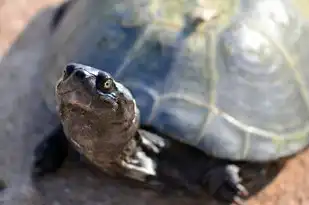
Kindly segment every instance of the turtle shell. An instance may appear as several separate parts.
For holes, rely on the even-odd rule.
[[[50,52],[44,62],[46,82],[44,93],[51,109],[55,109],[54,94],[54,86],[65,65],[72,61],[95,67],[111,73],[115,78],[131,90],[141,112],[141,124],[149,125],[173,138],[198,148],[208,154],[216,157],[234,160],[266,161],[293,154],[308,145],[309,121],[309,96],[308,92],[309,74],[309,46],[308,35],[309,3],[303,0],[206,0],[197,2],[192,0],[93,0],[89,1],[78,1],[68,13],[55,31]]]

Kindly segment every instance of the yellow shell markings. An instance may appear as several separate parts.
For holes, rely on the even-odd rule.
[[[210,32],[210,44],[209,53],[210,65],[209,69],[211,77],[210,78],[210,86],[209,103],[210,107],[216,107],[216,98],[217,94],[216,91],[216,87],[218,80],[218,75],[216,67],[216,53],[217,53],[216,49],[217,47],[216,42],[217,34],[214,32]],[[203,120],[202,121],[201,126],[202,126],[196,140],[196,143],[199,143],[203,136],[204,130],[207,126],[217,114],[210,109],[209,115],[205,115]],[[206,70],[209,68],[204,68],[206,69],[202,69],[203,75],[206,79],[207,78],[207,74]]]
[[[201,128],[196,140],[196,143],[199,143],[203,136],[204,130],[207,126],[214,118],[219,113],[217,107],[215,110],[216,104],[216,86],[219,79],[216,67],[217,39],[218,33],[230,23],[232,14],[234,16],[236,12],[236,8],[238,2],[234,1],[229,1],[229,3],[221,1],[217,1],[199,0],[197,7],[192,11],[201,13],[203,8],[204,13],[216,11],[218,13],[213,13],[213,19],[210,18],[209,24],[214,23],[220,27],[215,30],[214,29],[207,29],[207,25],[210,28],[210,25],[206,23],[201,26],[197,31],[197,33],[201,33],[206,35],[206,31],[210,36],[210,44],[208,49],[209,53],[209,57],[210,61],[209,68],[202,69],[202,73],[205,79],[208,73],[205,71],[210,71],[210,82],[209,107],[209,114],[204,116],[201,124]],[[194,12],[193,15],[197,15]]]
[[[202,101],[197,100],[191,96],[185,95],[178,93],[169,93],[163,96],[162,96],[160,100],[175,99],[183,100],[195,105],[201,107],[208,109],[212,112],[217,115],[221,115],[224,119],[235,126],[244,131],[250,135],[250,133],[254,133],[261,137],[274,139],[274,143],[279,143],[283,141],[284,141],[284,139],[280,137],[281,136],[277,133],[251,126],[240,121],[236,119],[227,113],[224,112],[216,107],[211,107],[210,105],[206,104]],[[296,140],[303,140],[305,136],[306,137],[309,132],[309,127],[307,127],[301,131],[296,132],[287,134],[285,135],[287,140],[291,139]]]
[[[233,16],[235,12],[238,5],[239,0],[228,0],[228,2],[225,0],[219,0],[215,1],[211,0],[190,0],[166,1],[162,2],[158,0],[159,1],[154,1],[150,11],[160,13],[159,17],[154,19],[153,24],[162,26],[179,31],[184,27],[185,21],[185,17],[189,16],[193,18],[201,18],[205,21],[197,29],[192,35],[204,35],[205,31],[208,25],[212,23],[218,25],[222,28],[226,26],[230,22],[231,16]],[[164,5],[164,7],[160,7],[160,5]]]
[[[309,20],[309,1],[307,0],[292,0],[289,2],[291,2],[293,7],[295,8],[297,12],[295,13],[299,13],[303,18],[304,16],[305,20]]]
[[[258,32],[269,40],[274,45],[284,58],[289,66],[287,67],[291,69],[294,74],[296,83],[298,84],[298,88],[300,89],[300,93],[303,98],[305,103],[308,110],[309,112],[309,97],[306,90],[305,91],[306,86],[304,82],[304,80],[299,72],[296,67],[297,63],[297,59],[292,55],[275,39],[268,35],[260,28],[256,25],[254,26],[250,25],[251,28]],[[298,140],[305,139],[309,133],[309,125],[308,125],[304,127],[302,131],[299,131],[294,133],[283,135],[286,137],[284,138],[280,137],[280,135],[273,133],[271,136],[272,140],[273,138],[274,143],[278,145],[278,149],[280,149],[281,144],[286,140],[288,140],[292,138],[294,140]]]
[[[141,26],[146,21],[142,18],[147,16],[140,15],[141,12],[134,12],[136,9],[140,11],[143,10],[148,14],[151,20],[150,25],[146,25],[146,29],[139,39],[128,53],[124,59],[123,63],[117,71],[116,76],[119,76],[127,65],[134,59],[134,54],[142,47],[148,36],[156,27],[172,30],[179,32],[184,27],[185,19],[185,15],[189,13],[195,12],[197,8],[200,9],[202,4],[204,10],[210,9],[212,15],[208,17],[210,22],[214,20],[218,23],[217,21],[220,20],[219,25],[225,25],[233,12],[227,12],[227,9],[234,10],[230,8],[235,8],[235,1],[230,1],[230,4],[228,4],[223,0],[217,1],[214,3],[207,0],[199,0],[199,4],[195,4],[190,1],[186,0],[172,1],[162,2],[158,0],[156,1],[152,1],[148,4],[140,6],[142,7],[133,8],[133,10],[128,17],[122,18],[121,22],[122,26],[127,27]],[[197,30],[193,35],[197,34],[201,35],[205,35],[205,27],[208,22],[205,22],[204,26],[200,26]],[[165,7],[160,7],[162,3]]]
[[[306,143],[301,143],[307,141],[307,137],[309,132],[309,128],[306,129],[308,130],[305,130],[293,133],[293,134],[288,135],[289,139],[291,138],[295,142],[297,141],[301,144],[308,144]],[[275,135],[271,137],[273,138],[273,143],[276,144],[277,148],[277,151],[283,149],[284,149],[284,145],[283,147],[285,141],[288,140],[288,139],[285,140],[280,137],[280,135]]]
[[[179,32],[182,30],[185,25],[185,15],[191,15],[191,17],[199,17],[195,15],[201,14],[205,16],[202,16],[206,22],[198,27],[194,33],[192,33],[191,39],[194,39],[194,35],[204,35],[207,30],[206,26],[211,22],[221,25],[221,28],[225,27],[227,23],[229,23],[231,15],[234,14],[236,7],[235,1],[230,1],[226,4],[226,0],[217,1],[215,2],[207,0],[200,0],[195,2],[184,0],[177,1],[167,1],[163,2],[159,1],[152,1],[148,4],[148,8],[143,5],[143,8],[134,8],[137,9],[148,9],[148,12],[151,18],[151,24],[146,26],[146,29],[139,39],[125,57],[123,63],[117,71],[116,76],[119,76],[136,56],[139,50],[140,50],[152,31],[156,27],[172,30]],[[215,106],[216,92],[215,87],[218,76],[217,75],[215,67],[215,58],[216,48],[215,39],[218,32],[209,32],[212,38],[211,51],[212,52],[210,69],[212,70],[211,83],[210,106]],[[133,11],[134,15],[128,18],[122,20],[122,25],[126,27],[138,26],[142,25],[143,19]],[[150,115],[150,121],[154,117],[154,113],[158,107],[160,99],[164,99],[168,96],[163,96],[159,99],[158,95],[156,95],[154,105]],[[206,116],[203,124],[208,122],[207,118]],[[164,7],[160,6],[164,3]]]
[[[236,0],[234,1],[231,0],[229,5],[225,1],[227,0],[220,0],[215,2],[210,2],[210,0],[200,0],[195,4],[188,0],[168,1],[162,2],[158,0],[156,1],[152,1],[148,4],[143,5],[139,7],[138,5],[133,5],[132,10],[130,16],[126,16],[126,18],[122,18],[121,22],[122,26],[126,27],[130,27],[139,26],[143,25],[146,20],[142,19],[148,17],[141,15],[143,9],[145,15],[147,14],[151,21],[150,25],[146,25],[146,28],[144,32],[138,40],[132,47],[124,59],[123,63],[117,71],[115,75],[118,76],[122,73],[126,66],[128,66],[148,38],[152,31],[157,27],[175,31],[179,32],[183,29],[185,21],[185,15],[189,13],[193,13],[198,9],[202,8],[206,10],[209,9],[212,15],[208,17],[210,22],[214,20],[218,23],[217,21],[220,21],[219,25],[226,25],[236,7],[235,4]],[[205,35],[206,26],[208,22],[205,22],[204,26],[200,26],[192,35]],[[123,12],[124,8],[123,6],[118,6],[118,10]],[[133,12],[136,10],[141,12]],[[164,7],[160,6],[164,4]]]

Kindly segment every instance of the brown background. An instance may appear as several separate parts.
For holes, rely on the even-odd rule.
[[[249,201],[249,205],[309,205],[309,172],[308,174],[309,166],[309,151],[307,150],[290,161],[285,168],[279,175],[271,185],[270,185],[262,192],[257,196],[253,198]],[[34,14],[40,9],[48,5],[51,5],[62,1],[60,0],[0,0],[0,56],[8,49],[19,33]]]

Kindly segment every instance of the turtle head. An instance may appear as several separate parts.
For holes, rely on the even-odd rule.
[[[136,132],[138,121],[138,112],[135,101],[130,91],[121,84],[114,80],[109,73],[85,65],[74,63],[70,63],[64,69],[63,75],[59,80],[56,86],[56,95],[58,110],[63,127],[67,137],[79,151],[96,164],[95,160],[102,160],[106,162],[118,156]]]
[[[92,109],[88,112],[103,113],[101,112],[107,113],[105,112],[115,113],[120,105],[125,102],[130,102],[134,103],[134,100],[129,90],[127,89],[121,84],[115,81],[109,73],[87,66],[81,64],[73,63],[69,63],[65,68],[62,76],[58,82],[56,88],[56,94],[57,100],[63,101],[65,103],[75,103],[82,107],[86,109]]]

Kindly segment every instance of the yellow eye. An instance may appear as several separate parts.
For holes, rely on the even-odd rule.
[[[112,85],[112,81],[113,80],[109,79],[105,81],[103,86],[104,86],[105,89],[110,89]]]

